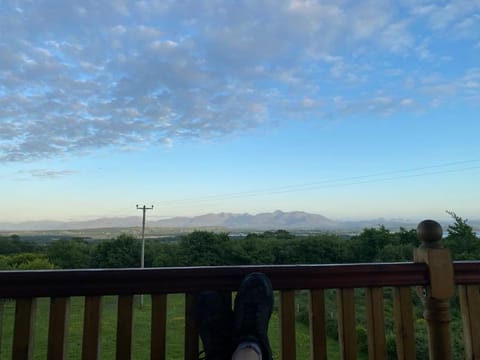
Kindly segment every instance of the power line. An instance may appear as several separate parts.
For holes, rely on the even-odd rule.
[[[192,203],[200,203],[212,201],[216,201],[247,197],[305,191],[318,189],[379,182],[401,179],[441,174],[461,172],[466,171],[480,169],[480,166],[474,166],[440,170],[434,171],[423,171],[444,168],[448,168],[454,166],[463,165],[480,162],[480,158],[471,160],[459,161],[436,165],[399,170],[382,172],[372,174],[332,179],[326,179],[315,182],[282,186],[278,187],[261,189],[254,189],[246,191],[229,193],[199,197],[194,197],[168,201],[164,201],[165,204],[172,203],[176,205],[184,205]],[[403,174],[405,175],[389,176],[386,175]]]

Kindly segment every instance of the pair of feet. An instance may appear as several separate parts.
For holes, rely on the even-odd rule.
[[[200,293],[196,298],[194,308],[194,315],[202,342],[203,342],[206,360],[230,360],[232,355],[239,345],[250,343],[256,344],[261,351],[262,360],[272,360],[272,354],[268,338],[268,325],[273,307],[273,292],[271,283],[267,276],[261,273],[251,273],[245,277],[241,284],[235,299],[234,310],[232,311],[230,294],[210,291]]]

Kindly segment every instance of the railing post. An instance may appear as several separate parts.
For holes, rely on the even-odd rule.
[[[441,241],[443,232],[440,224],[432,220],[424,220],[417,226],[417,234],[422,243],[419,248],[414,249],[414,262],[427,264],[429,271],[429,278],[430,282],[427,287],[418,289],[424,305],[424,317],[428,324],[429,350],[429,355],[430,359],[441,360],[448,360],[452,359],[452,352],[450,328],[450,307],[449,300],[454,294],[454,283],[453,266],[449,250],[444,248],[441,244]]]

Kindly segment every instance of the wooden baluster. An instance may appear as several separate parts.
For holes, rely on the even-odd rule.
[[[49,322],[48,343],[47,358],[50,360],[64,360],[67,356],[67,349],[68,327],[69,320],[70,298],[66,297],[55,297],[50,299],[50,311]]]
[[[132,357],[132,346],[133,324],[133,295],[122,295],[118,296],[117,315],[117,327],[116,350],[116,360],[130,360]]]
[[[384,306],[383,289],[381,288],[366,288],[366,317],[367,323],[368,345],[368,349],[369,359],[372,360],[376,359],[383,360],[387,358],[386,340],[385,333]]]
[[[296,360],[296,343],[295,320],[295,291],[291,290],[286,291],[281,291],[280,296],[280,323],[281,345],[281,360]]]
[[[167,294],[159,294],[157,295],[152,295],[151,333],[151,360],[166,360],[166,336],[167,314]]]
[[[338,289],[337,292],[338,325],[338,331],[341,359],[345,360],[356,359],[357,357],[357,341],[356,332],[355,309],[354,289]]]
[[[326,360],[327,358],[326,326],[325,311],[324,289],[315,289],[310,291],[310,308],[309,312],[310,320],[310,333],[311,355],[311,360]]]
[[[188,292],[185,296],[185,360],[198,360],[199,344],[198,333],[193,315],[193,307],[195,296],[196,295]]]
[[[101,296],[87,296],[85,299],[84,322],[83,335],[82,360],[95,360],[100,358],[100,339],[101,317],[101,304],[102,300]]]
[[[3,328],[4,310],[4,304],[5,300],[4,299],[0,299],[0,357],[1,357],[3,334]]]
[[[397,358],[400,360],[408,360],[416,358],[414,324],[412,300],[411,289],[408,287],[400,287],[398,288],[394,288],[394,307],[395,329],[396,342]]]
[[[465,350],[465,359],[480,359],[480,287],[477,285],[463,285],[459,287],[459,293],[462,319]]]
[[[417,228],[418,237],[423,242],[419,249],[414,249],[414,261],[418,263],[424,263],[428,265],[430,285],[425,290],[425,295],[421,297],[425,307],[424,316],[428,324],[429,346],[429,353],[430,359],[441,360],[447,360],[452,359],[452,350],[450,328],[450,307],[449,300],[454,294],[454,286],[453,265],[451,259],[450,252],[442,247],[440,242],[442,238],[442,229],[439,223],[432,220],[425,220],[420,223]]]
[[[16,300],[14,332],[12,350],[12,360],[29,360],[33,358],[34,332],[36,308],[36,298],[20,298]]]

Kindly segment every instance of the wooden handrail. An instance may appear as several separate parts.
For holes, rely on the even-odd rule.
[[[454,281],[456,285],[467,285],[474,284],[478,285],[480,282],[480,261],[457,261],[453,262],[454,272]]]
[[[113,295],[176,293],[194,292],[204,290],[214,290],[233,291],[237,289],[241,281],[246,274],[256,271],[264,272],[271,280],[274,288],[280,290],[312,289],[319,288],[348,288],[398,286],[420,286],[428,284],[428,270],[426,265],[410,263],[375,263],[371,264],[310,265],[256,266],[187,267],[178,268],[118,269],[11,271],[0,271],[0,297],[47,297]],[[471,276],[464,273],[464,277]]]

